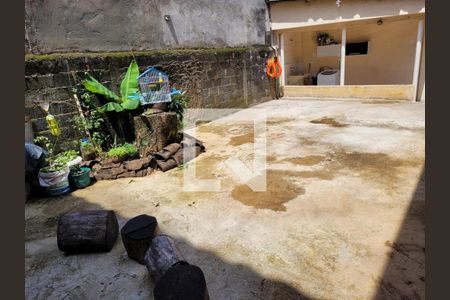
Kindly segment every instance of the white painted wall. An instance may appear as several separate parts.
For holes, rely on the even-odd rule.
[[[347,21],[361,20],[371,18],[375,18],[413,14],[425,12],[425,0],[342,0],[340,7],[337,7],[336,2],[331,0],[315,0],[308,3],[305,1],[289,1],[275,2],[270,4],[271,25],[273,30],[277,30],[324,24]]]

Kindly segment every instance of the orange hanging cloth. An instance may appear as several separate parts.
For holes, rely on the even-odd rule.
[[[274,78],[278,78],[280,77],[282,73],[282,69],[281,65],[278,60],[278,57],[273,57],[275,58],[270,58],[267,60],[266,67],[266,72],[268,76]]]

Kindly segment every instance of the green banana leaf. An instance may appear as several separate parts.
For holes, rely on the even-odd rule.
[[[99,94],[103,95],[107,98],[117,102],[120,103],[122,102],[121,98],[119,97],[113,92],[104,86],[94,78],[91,75],[87,74],[87,78],[82,82],[84,86],[88,91]]]
[[[114,102],[109,102],[105,104],[99,107],[98,106],[98,111],[102,113],[107,112],[113,111],[118,112],[120,112],[124,110],[124,109],[121,104]]]
[[[128,110],[133,110],[137,108],[140,104],[140,101],[138,100],[126,99],[128,100],[124,100],[120,105],[125,109]]]
[[[132,60],[129,66],[124,78],[121,83],[120,88],[121,95],[122,101],[123,103],[129,101],[130,101],[128,97],[134,94],[138,91],[138,82],[137,78],[139,75],[139,69],[136,61]],[[126,109],[135,109],[134,105],[135,105],[136,101],[133,101],[123,107]],[[139,105],[139,103],[137,100],[137,105]],[[132,108],[126,108],[128,107],[134,107]]]

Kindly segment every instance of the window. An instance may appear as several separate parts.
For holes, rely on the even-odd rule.
[[[358,43],[350,43],[346,44],[346,56],[355,55],[367,55],[368,51],[368,42],[362,42]]]

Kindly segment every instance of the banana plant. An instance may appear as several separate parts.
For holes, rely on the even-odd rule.
[[[105,96],[109,102],[99,107],[97,110],[103,113],[112,111],[119,112],[126,110],[134,110],[140,105],[140,101],[132,98],[131,96],[137,93],[139,89],[137,77],[139,76],[139,69],[136,61],[132,60],[124,77],[120,85],[120,96],[117,95],[112,91],[107,88],[90,75],[86,73],[86,79],[82,83],[87,90],[93,93]]]

